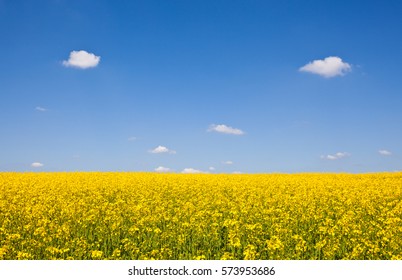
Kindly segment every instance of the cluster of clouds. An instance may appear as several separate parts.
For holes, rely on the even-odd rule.
[[[218,124],[220,125],[211,124],[207,130],[209,132],[215,132],[225,134],[239,135],[243,135],[245,133],[240,129],[231,127],[224,124]],[[176,151],[169,148],[165,146],[160,145],[148,151],[149,153],[156,154],[176,154]],[[184,168],[180,173],[192,174],[203,173],[208,173],[208,171],[199,170],[194,168],[188,167],[190,168]],[[155,167],[154,171],[163,173],[170,172],[175,172],[171,168],[160,166],[156,168]],[[232,165],[234,161],[227,160],[229,161],[223,161],[222,164],[228,165]],[[213,167],[208,167],[209,171],[213,171],[216,169]],[[131,141],[136,139],[135,137],[131,137],[127,140]]]
[[[351,156],[351,154],[346,152],[338,152],[334,154],[324,155],[321,156],[321,159],[332,160],[337,160],[345,158]],[[393,154],[389,151],[384,149],[381,149],[377,152],[382,156],[390,156]]]
[[[338,152],[334,154],[322,155],[320,157],[321,159],[333,161],[343,159],[351,156],[351,154],[346,152]],[[210,171],[205,171],[197,169],[191,167],[182,169],[181,173],[188,174],[196,174],[207,173],[212,172],[216,170],[216,168],[211,166],[207,169]],[[158,146],[148,152],[155,154],[162,153],[176,154],[176,151],[171,150],[164,146]],[[154,169],[155,172],[163,173],[176,172],[172,169],[164,166],[160,166]],[[392,152],[384,149],[378,150],[378,154],[382,156],[393,156]],[[40,162],[33,162],[30,167],[36,168],[40,168],[44,166],[44,164]],[[235,162],[228,160],[226,161],[222,161],[222,165],[233,165]],[[243,172],[235,171],[234,170],[233,174],[240,174]],[[79,157],[78,155],[73,157]]]
[[[223,124],[211,124],[207,130],[209,132],[214,132],[223,134],[240,135],[246,134],[240,129],[236,128]],[[184,168],[180,173],[187,174],[197,174],[208,173],[216,170],[215,167],[209,167],[208,170],[210,171],[204,171],[190,167],[188,168]],[[176,151],[160,145],[155,148],[148,151],[151,153],[156,154],[161,154],[165,153],[172,154],[176,154]],[[175,172],[171,168],[160,166],[154,169],[155,172],[165,173],[170,172]],[[233,161],[228,160],[221,163],[227,165],[234,165]],[[233,173],[238,174],[242,172],[237,171]]]
[[[340,57],[334,56],[329,56],[325,58],[314,60],[299,68],[299,71],[313,74],[328,78],[332,78],[338,76],[343,76],[352,70],[352,66],[348,63],[343,61]],[[63,66],[68,67],[83,69],[93,68],[99,65],[101,57],[92,53],[83,50],[75,51],[77,50],[71,51],[67,60],[62,61]],[[211,124],[206,131],[216,133],[240,136],[246,134],[243,130],[229,126],[225,124]],[[338,152],[334,154],[322,155],[321,159],[329,160],[333,161],[343,159],[351,156],[351,154],[344,152]],[[154,154],[176,154],[175,150],[170,149],[165,146],[160,145],[152,149],[147,152]],[[208,173],[208,171],[204,171],[192,168],[184,168],[180,173]],[[175,171],[165,166],[160,166],[154,169],[155,172],[173,172]],[[383,156],[392,156],[391,152],[382,148],[378,153]],[[35,168],[39,168],[45,165],[39,162],[38,162],[34,162],[30,165]],[[38,106],[34,110],[41,112],[49,110],[43,107]],[[225,165],[234,165],[231,160],[221,162]],[[133,136],[128,138],[128,141],[135,141],[137,138]],[[209,167],[209,171],[214,171],[215,167]]]
[[[179,173],[186,174],[206,174],[210,173],[210,171],[214,171],[216,169],[213,167],[208,167],[209,171],[204,171],[190,167],[186,168],[185,168]],[[160,173],[170,173],[175,172],[174,170],[167,167],[161,166],[158,167],[154,169],[154,171]],[[235,171],[231,173],[234,174],[241,174],[243,173],[239,171]]]
[[[197,169],[191,167],[185,168],[181,171],[181,173],[186,174],[197,174],[208,173],[212,172],[216,170],[216,168],[211,166],[207,169],[210,171],[206,171]],[[158,154],[164,154],[162,153],[169,154],[176,154],[176,151],[170,149],[164,146],[159,145],[155,148],[148,151],[149,153]],[[163,173],[167,173],[174,172],[176,171],[168,167],[160,166],[154,169],[155,172]],[[232,165],[235,163],[232,161],[228,160],[226,161],[222,161],[223,166],[224,165]],[[235,172],[238,173],[240,172]]]
[[[192,168],[184,168],[181,172],[181,173],[186,174],[196,174],[209,173],[207,172]],[[167,173],[174,172],[174,170],[167,167],[161,166],[158,167],[153,170],[156,172],[163,173]]]

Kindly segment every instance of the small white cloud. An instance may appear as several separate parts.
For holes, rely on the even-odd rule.
[[[156,154],[161,153],[166,153],[175,154],[176,152],[176,151],[168,149],[167,147],[163,146],[159,146],[153,149],[148,152]]]
[[[236,171],[232,172],[232,174],[243,174],[243,172],[239,171]]]
[[[328,156],[321,157],[329,160],[334,160],[339,159],[335,156],[331,155],[326,155]]]
[[[350,156],[350,154],[345,152],[339,152],[335,154],[337,158],[341,158],[345,157]]]
[[[189,174],[193,174],[206,173],[204,172],[203,171],[192,168],[184,168],[182,172],[181,173]]]
[[[334,160],[336,160],[350,156],[350,154],[345,152],[339,152],[333,155],[331,155],[321,156],[321,159]]]
[[[210,172],[211,171],[214,171],[215,169],[215,167],[209,167]]]
[[[329,78],[337,76],[344,76],[347,72],[351,71],[351,65],[345,62],[343,62],[341,58],[333,56],[329,56],[323,60],[315,60],[298,69],[302,72],[307,72]]]
[[[169,172],[173,171],[169,168],[161,166],[158,167],[154,169],[156,172],[161,172],[161,173],[165,172]]]
[[[45,165],[39,162],[35,162],[30,165],[35,168],[43,167]]]
[[[212,124],[207,131],[214,131],[220,133],[236,135],[242,135],[245,133],[241,130],[236,128],[233,128],[229,126],[222,124],[218,125]]]
[[[378,151],[380,155],[387,156],[391,156],[392,154],[390,151],[386,150],[380,150]]]
[[[232,165],[233,163],[233,161],[225,161],[221,163],[224,163],[222,164],[228,165]]]
[[[135,141],[137,138],[133,136],[131,137],[130,137],[126,140],[131,141]]]
[[[43,112],[47,111],[47,109],[39,106],[35,107],[35,110],[38,111]]]
[[[68,60],[63,60],[63,65],[67,67],[71,67],[85,69],[95,67],[99,64],[100,60],[100,56],[96,56],[96,55],[92,53],[88,53],[87,51],[81,50],[79,51],[73,51],[71,52]]]

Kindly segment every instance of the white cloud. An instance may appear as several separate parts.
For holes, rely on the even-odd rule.
[[[233,172],[231,173],[233,174],[244,174],[240,171],[235,171]]]
[[[131,137],[130,137],[126,140],[131,141],[135,141],[137,138],[133,136]]]
[[[214,171],[215,169],[215,167],[209,167],[210,172],[211,171]]]
[[[40,112],[48,111],[46,110],[48,109],[39,106],[35,107],[36,112],[37,111],[42,111]]]
[[[161,153],[166,153],[175,154],[176,152],[176,151],[168,149],[167,147],[163,146],[159,146],[153,149],[148,152],[156,154]]]
[[[332,160],[336,160],[350,156],[350,154],[345,152],[338,152],[338,153],[331,155],[321,156],[322,159]]]
[[[225,161],[221,163],[224,163],[222,164],[228,165],[232,165],[233,163],[233,161]]]
[[[35,162],[30,165],[33,167],[38,168],[44,166],[44,164],[37,162]]]
[[[347,63],[342,61],[342,59],[338,57],[331,56],[321,60],[315,60],[305,65],[298,70],[302,72],[307,72],[319,75],[328,78],[345,75],[347,72],[351,71],[351,65]]]
[[[204,172],[203,171],[192,168],[184,168],[182,172],[181,173],[189,174],[193,174],[206,173]]]
[[[96,55],[92,53],[88,53],[87,51],[81,50],[79,51],[73,51],[71,52],[68,60],[63,60],[63,65],[67,67],[72,67],[84,69],[95,67],[99,64],[100,60],[100,56],[96,56]]]
[[[380,155],[387,156],[393,155],[392,154],[390,151],[386,150],[380,150],[378,151]]]
[[[208,131],[213,131],[226,134],[241,135],[245,134],[244,133],[242,130],[235,128],[233,128],[229,126],[223,124],[217,125],[213,124],[209,127]]]
[[[154,169],[156,172],[169,172],[173,171],[169,168],[161,166],[158,167]]]

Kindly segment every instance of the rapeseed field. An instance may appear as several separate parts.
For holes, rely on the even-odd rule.
[[[169,174],[114,172],[78,172],[74,173],[0,173],[0,259],[79,259],[155,259],[159,260],[204,259],[275,259],[290,260],[313,259],[402,259],[402,173],[350,174],[260,174],[246,175],[204,174]]]

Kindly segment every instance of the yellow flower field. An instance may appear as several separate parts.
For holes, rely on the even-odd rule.
[[[0,259],[226,259],[402,259],[402,173],[353,174],[237,175],[128,173],[122,172],[78,172],[74,173],[0,173]]]

